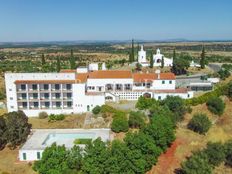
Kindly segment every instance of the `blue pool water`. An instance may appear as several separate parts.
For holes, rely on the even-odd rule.
[[[53,143],[57,143],[59,145],[69,145],[73,144],[74,140],[77,139],[94,139],[95,135],[95,133],[52,133],[48,135],[42,144],[43,145],[51,145]]]

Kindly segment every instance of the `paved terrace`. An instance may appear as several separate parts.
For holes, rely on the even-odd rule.
[[[99,137],[101,137],[102,140],[105,141],[111,140],[112,136],[110,134],[110,129],[33,129],[26,142],[20,149],[21,150],[42,150],[49,146],[48,144],[44,144],[44,143],[50,135],[57,134],[84,134],[88,135],[91,134],[95,137],[92,138],[95,139]],[[74,147],[73,146],[74,144],[73,143],[74,139],[72,138],[68,139],[60,139],[57,141],[56,141],[58,145],[63,145],[63,144],[68,148]]]

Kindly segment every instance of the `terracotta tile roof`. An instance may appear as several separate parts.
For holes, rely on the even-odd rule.
[[[133,76],[134,82],[147,82],[158,79],[158,74],[152,73],[134,73]],[[160,73],[160,79],[163,80],[172,80],[176,79],[174,74],[172,73]]]
[[[123,70],[102,70],[98,71],[94,71],[89,73],[89,78],[92,79],[125,79],[125,78],[127,79],[132,78],[132,74],[131,71]]]
[[[89,75],[89,73],[77,73],[76,76],[76,83],[85,83],[86,82]]]
[[[75,83],[75,80],[17,80],[16,79],[15,84],[39,84],[37,83],[42,84],[54,84],[59,83],[57,84],[64,83],[62,84],[71,83]]]

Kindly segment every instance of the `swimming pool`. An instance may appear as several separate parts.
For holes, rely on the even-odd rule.
[[[95,133],[50,133],[46,138],[42,144],[42,145],[47,146],[52,144],[55,143],[58,145],[63,145],[63,144],[67,146],[68,145],[72,146],[74,144],[74,140],[79,139],[94,139],[95,137]]]

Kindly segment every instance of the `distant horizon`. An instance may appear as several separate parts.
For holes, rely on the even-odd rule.
[[[171,0],[132,0],[95,0],[97,1],[89,0],[59,0],[53,1],[41,0],[37,1],[25,0],[21,1],[15,0],[2,1],[0,7],[0,21],[2,21],[0,31],[0,42],[40,42],[63,41],[96,41],[129,40],[133,38],[142,38],[139,40],[174,40],[181,38],[192,41],[207,40],[232,40],[232,14],[231,10],[232,4],[232,0],[211,1],[213,0]]]

